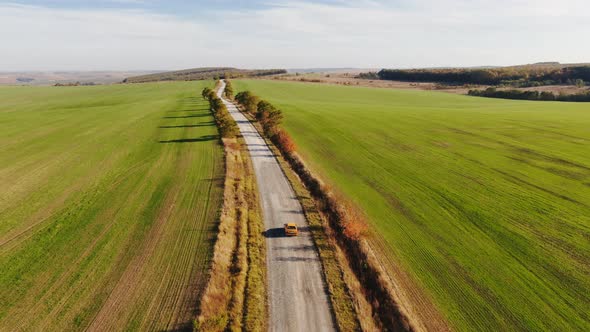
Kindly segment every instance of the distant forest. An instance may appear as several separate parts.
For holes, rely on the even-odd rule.
[[[544,92],[534,91],[508,90],[498,90],[493,87],[491,87],[484,90],[469,90],[468,94],[472,96],[507,99],[526,100],[551,101],[582,102],[590,102],[590,92],[575,94],[555,94],[551,92],[543,91]]]
[[[520,87],[530,87],[548,85],[561,85],[565,84],[582,86],[590,82],[590,66],[584,65],[577,66],[555,65],[529,65],[523,66],[478,69],[416,69],[406,70],[384,69],[376,73],[363,73],[358,76],[362,78],[416,82],[431,82],[442,83],[452,85],[462,85],[469,84],[503,86]]]
[[[140,83],[160,81],[186,81],[199,80],[220,79],[229,78],[252,77],[275,75],[288,73],[283,69],[267,69],[249,70],[226,67],[213,67],[211,68],[199,68],[176,71],[159,73],[126,78],[122,83]]]

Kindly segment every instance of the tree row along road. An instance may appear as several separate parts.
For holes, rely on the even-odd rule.
[[[323,278],[318,254],[312,239],[300,204],[291,186],[270,149],[254,127],[242,113],[230,102],[223,98],[222,93],[225,87],[225,82],[223,82],[218,94],[223,101],[231,115],[237,123],[247,145],[251,157],[260,195],[264,222],[266,230],[269,310],[269,331],[335,331],[335,324],[331,310],[326,286]],[[294,222],[300,226],[300,235],[296,237],[284,237],[283,223]]]

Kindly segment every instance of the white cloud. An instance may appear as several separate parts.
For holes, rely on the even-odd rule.
[[[590,3],[578,0],[551,1],[547,0],[456,0],[438,1],[432,0],[398,1],[393,4],[374,1],[344,1],[333,4],[288,1],[255,10],[210,12],[194,19],[189,19],[143,11],[89,10],[52,9],[41,7],[0,4],[0,39],[2,43],[0,70],[93,69],[162,69],[220,65],[247,67],[401,67],[491,64],[495,65],[554,60],[565,62],[590,61],[590,45],[584,41],[590,33]]]

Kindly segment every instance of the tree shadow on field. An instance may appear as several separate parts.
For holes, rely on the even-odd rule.
[[[213,183],[214,186],[218,188],[223,189],[224,187],[224,183],[225,177],[218,177],[216,178],[210,178],[201,180],[201,181]]]
[[[163,119],[177,119],[190,118],[205,117],[212,116],[209,114],[204,113],[202,114],[197,114],[182,116],[164,116]]]
[[[159,126],[158,128],[166,129],[179,128],[185,128],[204,127],[209,127],[214,126],[216,125],[212,122],[204,122],[206,123],[195,124],[175,125],[171,125],[165,126],[167,125]]]
[[[188,321],[180,324],[177,326],[172,328],[159,330],[159,332],[188,332],[193,331],[193,323],[192,321]],[[197,306],[193,306],[195,307],[190,310],[196,315],[198,311]]]
[[[166,111],[167,113],[184,112],[203,112],[207,111],[208,113],[209,109],[207,108],[200,108],[190,107],[186,107],[186,108],[171,110]]]
[[[196,138],[187,138],[168,140],[162,140],[158,142],[161,143],[166,143],[164,144],[173,143],[188,143],[199,142],[217,140],[219,137],[216,135],[207,135]]]

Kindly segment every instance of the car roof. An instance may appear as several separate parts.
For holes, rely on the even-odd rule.
[[[287,223],[287,226],[290,227],[296,227],[296,224],[294,223]]]

